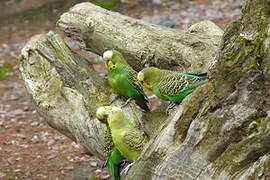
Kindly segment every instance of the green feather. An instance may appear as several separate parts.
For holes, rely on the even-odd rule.
[[[105,124],[107,128],[105,132],[105,134],[104,141],[105,139],[104,148],[105,149],[107,156],[107,162],[106,160],[107,166],[112,176],[112,179],[115,180],[120,180],[120,175],[119,170],[120,166],[119,166],[121,162],[124,158],[121,154],[116,148],[113,142],[113,141],[110,128],[107,121],[108,115],[112,109],[112,107],[110,106],[105,106],[98,108],[98,109],[96,113],[97,118],[101,123]],[[131,122],[126,122],[129,123],[133,123]]]
[[[111,172],[112,178],[114,180],[120,180],[119,166],[121,162],[124,158],[121,154],[116,148],[113,142],[112,135],[111,137],[111,132],[109,127],[107,124],[107,130],[105,133],[105,148],[107,155],[107,166],[109,170],[110,174]]]
[[[126,123],[129,121],[124,115],[121,109],[119,108],[114,108],[112,112],[109,114],[108,121],[114,143],[116,147],[124,157],[133,162],[137,159],[143,149],[143,148],[147,141],[146,137],[142,135],[141,131],[137,128],[136,128],[134,124]]]
[[[149,86],[148,88],[158,97],[161,99],[172,102],[177,103],[181,103],[181,102],[186,96],[190,94],[199,86],[208,82],[208,79],[206,74],[200,74],[200,75],[184,73],[178,73],[171,71],[165,70],[161,70],[157,68],[151,67],[142,70],[140,73],[142,73],[144,78],[143,81],[143,85],[148,84]]]
[[[108,168],[109,170],[112,175],[112,179],[115,180],[120,180],[120,175],[119,166],[121,162],[124,158],[119,151],[115,147],[111,152],[108,159]]]

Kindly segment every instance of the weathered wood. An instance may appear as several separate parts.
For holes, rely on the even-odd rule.
[[[119,50],[136,70],[140,70],[144,66],[156,66],[162,68],[172,69],[176,70],[196,73],[207,72],[210,65],[217,53],[221,40],[221,36],[223,32],[219,27],[212,23],[207,22],[199,24],[199,28],[195,26],[188,32],[182,31],[148,23],[125,16],[121,15],[121,14],[103,9],[90,3],[82,3],[71,8],[68,12],[63,14],[57,24],[60,29],[68,36],[79,42],[82,46],[95,53],[101,55],[105,50],[112,49]]]
[[[49,125],[66,135],[79,144],[89,153],[93,154],[105,160],[104,141],[104,132],[106,127],[95,119],[95,115],[97,107],[108,104],[110,100],[110,96],[112,92],[105,79],[99,76],[89,65],[86,60],[71,50],[64,42],[59,35],[49,32],[49,33],[32,37],[31,39],[22,50],[21,65],[20,70],[27,89],[36,105],[38,110],[46,119]],[[132,103],[125,108],[126,115],[137,123],[142,119],[142,112]],[[123,101],[117,100],[114,105],[120,105]],[[151,122],[148,126],[151,127]]]
[[[221,51],[209,74],[211,79],[209,84],[199,88],[186,99],[176,110],[174,115],[169,118],[169,122],[150,143],[136,164],[130,171],[126,179],[153,179],[157,180],[172,179],[203,179],[269,179],[270,146],[269,142],[270,136],[270,75],[270,60],[269,56],[270,50],[270,12],[269,14],[270,4],[268,0],[247,0],[243,12],[243,17],[239,20],[229,25],[226,30]]]
[[[88,3],[79,4],[62,16],[58,23],[59,27],[67,34],[82,41],[91,51],[101,54],[103,50],[113,48],[121,51],[138,70],[144,63],[173,69],[176,64],[178,70],[188,71],[195,68],[195,72],[209,71],[210,83],[199,88],[185,99],[168,117],[164,114],[149,113],[142,117],[142,113],[132,103],[123,110],[133,120],[143,120],[144,126],[151,134],[151,139],[136,163],[130,170],[125,179],[151,179],[186,179],[269,179],[270,149],[270,56],[270,5],[269,0],[247,0],[243,10],[243,17],[239,20],[232,23],[226,29],[218,57],[205,59],[206,55],[217,53],[217,46],[212,46],[213,37],[205,32],[205,27],[198,25],[191,27],[190,31],[198,34],[191,34],[169,29],[135,20],[115,13],[102,10]],[[21,70],[26,86],[38,109],[46,118],[49,124],[63,133],[80,143],[87,151],[104,159],[103,141],[104,126],[95,120],[95,111],[98,106],[108,103],[111,90],[107,85],[106,81],[97,75],[87,64],[85,60],[68,48],[60,37],[52,33],[33,37],[23,49]],[[196,51],[202,59],[188,60],[187,51],[192,57]],[[165,46],[169,52],[173,52],[172,59],[161,59],[168,55]],[[189,42],[200,42],[198,46],[190,46]],[[124,25],[129,31],[117,30]],[[206,63],[201,66],[197,64],[202,61]],[[171,39],[173,34],[180,38]],[[115,105],[119,105],[122,100],[118,100]],[[145,46],[138,45],[148,44],[145,52]],[[170,64],[162,64],[162,60]],[[166,46],[159,45],[162,41]],[[118,22],[122,26],[115,26]],[[108,34],[110,29],[114,33]],[[128,32],[136,34],[131,36]],[[95,18],[92,13],[97,13]],[[181,46],[183,49],[175,49]],[[153,35],[149,36],[150,30]]]

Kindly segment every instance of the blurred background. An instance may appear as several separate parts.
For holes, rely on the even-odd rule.
[[[0,3],[0,180],[27,180],[46,179],[55,180],[59,179],[70,180],[103,179],[111,179],[106,169],[102,167],[102,163],[96,157],[85,155],[82,149],[78,145],[48,126],[43,119],[36,111],[32,102],[25,89],[19,73],[19,62],[18,58],[21,49],[30,37],[36,34],[48,32],[50,30],[55,30],[55,24],[61,14],[66,11],[75,4],[86,1],[76,0],[1,0]],[[184,30],[194,23],[204,20],[211,20],[224,29],[226,24],[234,19],[238,18],[241,14],[240,10],[243,4],[240,0],[134,0],[98,0],[94,1],[88,1],[107,9],[149,22],[173,28]],[[89,58],[95,58],[96,56],[88,54]]]

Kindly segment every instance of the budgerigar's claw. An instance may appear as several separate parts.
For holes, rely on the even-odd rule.
[[[122,176],[123,175],[127,175],[127,174],[129,170],[134,164],[136,162],[132,162],[134,163],[131,163],[122,170],[120,174]]]
[[[129,104],[132,99],[133,98],[128,98],[125,103],[122,104],[121,107],[122,108]]]
[[[120,164],[121,163],[125,164],[126,163],[131,163],[126,159],[125,159],[121,160]]]
[[[102,168],[105,168],[107,166],[108,160],[108,158],[104,163],[103,165],[102,163]]]
[[[167,115],[169,114],[169,110],[178,105],[179,104],[177,104],[173,102],[169,104],[165,111]]]

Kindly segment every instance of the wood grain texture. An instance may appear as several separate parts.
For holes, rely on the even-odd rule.
[[[68,12],[63,14],[59,20],[57,25],[65,34],[78,42],[82,47],[86,47],[90,51],[100,55],[106,50],[111,49],[115,49],[121,52],[128,61],[137,71],[142,69],[145,66],[156,66],[160,68],[171,69],[183,72],[191,72],[196,73],[207,72],[210,65],[218,51],[223,31],[217,26],[212,23],[206,22],[199,24],[201,28],[195,27],[188,32],[182,31],[148,23],[143,21],[131,18],[120,14],[116,12],[109,11],[89,3],[82,3],[71,8]],[[211,31],[207,31],[206,27],[210,27]],[[202,29],[197,31],[194,29]]]

